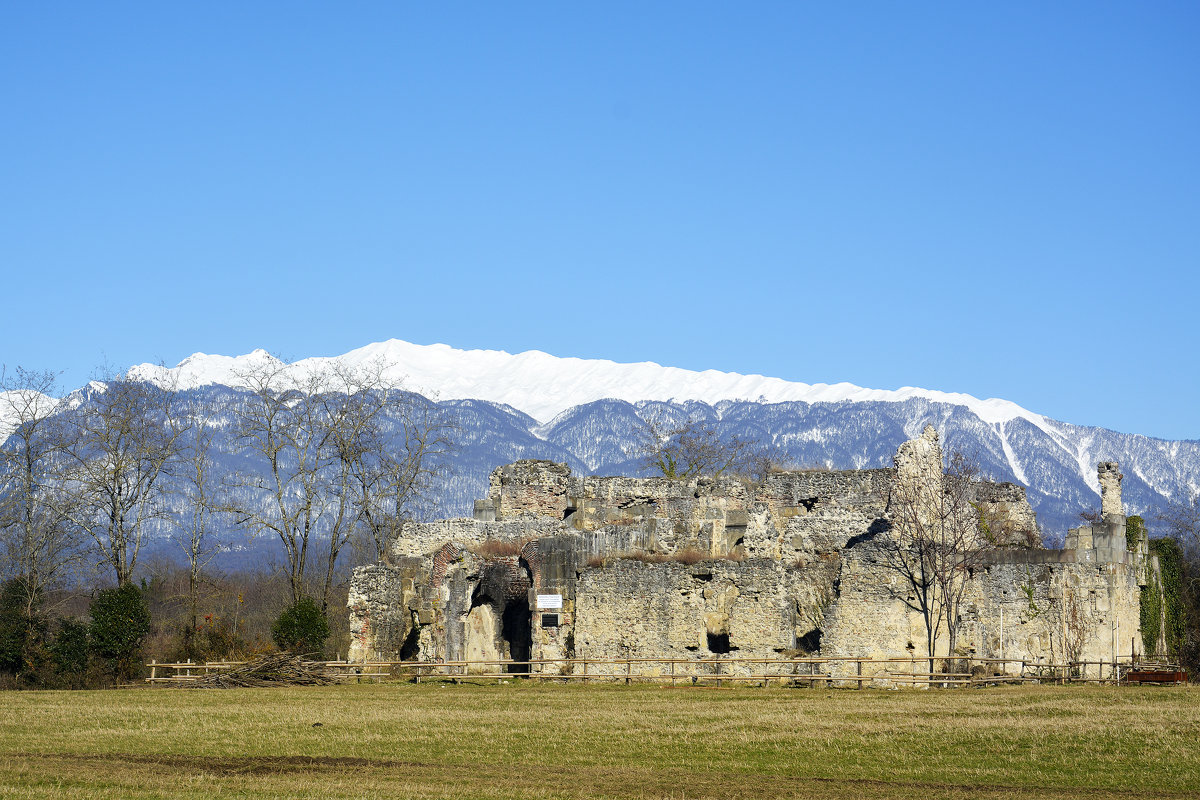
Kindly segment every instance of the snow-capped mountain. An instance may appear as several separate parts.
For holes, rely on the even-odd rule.
[[[624,363],[596,359],[560,358],[537,350],[514,354],[492,350],[459,350],[444,344],[418,345],[394,339],[368,345],[336,357],[314,357],[293,362],[288,369],[298,375],[326,371],[337,365],[358,366],[374,363],[386,364],[385,377],[415,392],[444,399],[479,399],[512,406],[545,423],[571,408],[601,399],[679,401],[696,400],[712,405],[727,400],[770,402],[901,402],[915,397],[968,408],[983,421],[997,425],[1020,418],[1040,427],[1047,419],[1003,399],[981,400],[972,396],[907,387],[896,390],[867,389],[850,384],[808,384],[757,375],[745,375],[714,370],[696,371],[662,366],[652,362]],[[242,386],[244,373],[274,358],[261,349],[235,358],[195,353],[171,369],[145,363],[133,368],[132,375],[162,382],[173,377],[182,389],[214,384]]]
[[[1025,484],[1044,530],[1057,535],[1078,522],[1079,511],[1099,505],[1096,465],[1100,460],[1118,460],[1125,476],[1124,494],[1129,513],[1151,513],[1169,500],[1184,501],[1200,488],[1200,441],[1170,441],[1059,422],[1006,401],[913,388],[874,390],[846,384],[805,384],[762,376],[558,357],[539,352],[463,351],[442,344],[423,346],[395,340],[370,345],[333,358],[308,358],[286,366],[262,350],[236,357],[195,354],[171,369],[145,364],[133,368],[130,375],[177,386],[221,407],[235,401],[248,373],[265,364],[302,376],[341,367],[386,365],[385,378],[435,400],[456,418],[461,441],[452,475],[429,515],[468,514],[471,500],[486,493],[486,477],[493,467],[520,458],[546,458],[569,462],[578,472],[634,474],[637,466],[631,456],[638,422],[652,412],[707,418],[724,433],[769,442],[802,467],[865,468],[889,465],[896,447],[931,422],[942,433],[947,452],[957,449],[972,457],[988,477]]]

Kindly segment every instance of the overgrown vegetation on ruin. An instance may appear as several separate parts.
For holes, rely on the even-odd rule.
[[[73,693],[31,692],[8,695],[0,726],[0,796],[19,798],[357,798],[398,797],[451,798],[752,798],[775,797],[892,798],[1185,798],[1200,793],[1200,691],[1190,688],[1031,687],[963,692],[911,692],[546,685],[516,681],[504,684],[347,686],[235,690],[220,692],[154,690]]]
[[[470,550],[479,556],[486,559],[511,557],[519,555],[523,546],[532,539],[523,539],[516,541],[509,541],[490,539],[471,546]]]
[[[1174,654],[1195,673],[1200,673],[1200,492],[1195,492],[1189,501],[1169,504],[1157,517],[1165,526],[1173,546],[1165,542],[1153,545],[1162,565],[1165,594],[1169,594],[1167,628],[1168,647],[1173,639],[1177,644]],[[1171,586],[1166,586],[1168,568],[1175,577],[1170,578]]]
[[[1154,574],[1150,574],[1148,584],[1141,591],[1141,619],[1143,642],[1147,653],[1157,653],[1160,637],[1165,642],[1166,654],[1177,660],[1181,657],[1186,634],[1186,619],[1184,605],[1183,566],[1183,555],[1178,543],[1166,537],[1149,540],[1150,554],[1158,556],[1162,581],[1160,585]]]

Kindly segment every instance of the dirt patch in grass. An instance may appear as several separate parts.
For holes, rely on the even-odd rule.
[[[323,781],[337,776],[352,777],[359,786],[383,790],[396,781],[412,788],[442,786],[448,797],[508,797],[619,798],[623,797],[750,798],[774,797],[881,798],[925,796],[943,798],[1012,798],[1029,796],[1029,787],[1017,786],[795,777],[663,769],[597,768],[530,768],[512,764],[466,764],[422,763],[400,760],[295,755],[234,758],[116,753],[106,754],[13,754],[30,765],[40,762],[62,774],[77,771],[93,772],[104,781],[120,780],[116,773],[145,771],[179,781],[198,774],[222,778],[279,778],[285,786],[309,785],[315,779],[314,793]],[[1088,798],[1194,798],[1191,792],[1099,791],[1083,788],[1038,789],[1037,797],[1064,800]],[[123,777],[137,781],[146,779],[132,774]]]

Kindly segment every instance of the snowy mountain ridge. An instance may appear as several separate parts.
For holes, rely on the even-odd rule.
[[[289,365],[261,350],[235,357],[197,353],[172,368],[143,364],[131,369],[128,376],[172,386],[211,405],[215,413],[227,418],[244,395],[247,373],[264,366],[281,369],[303,383],[306,376],[346,367],[385,365],[384,379],[430,398],[455,420],[460,442],[448,479],[429,500],[428,518],[469,513],[472,500],[486,493],[488,476],[496,466],[526,457],[565,461],[582,474],[637,474],[641,467],[635,456],[638,428],[649,415],[666,414],[670,419],[702,418],[717,426],[722,434],[770,443],[790,461],[804,467],[855,469],[889,466],[896,448],[930,422],[941,432],[947,453],[958,449],[973,459],[987,478],[1023,483],[1045,529],[1059,535],[1078,521],[1079,511],[1098,505],[1097,461],[1118,460],[1125,476],[1124,495],[1129,513],[1152,515],[1167,502],[1187,502],[1200,488],[1200,441],[1171,441],[1056,421],[1007,401],[908,387],[896,390],[871,390],[847,384],[806,384],[761,376],[551,356],[537,351],[516,354],[487,350],[462,351],[445,345],[420,346],[392,339],[330,358],[307,358]],[[232,464],[236,461],[237,442],[220,444]],[[82,401],[83,389],[67,396],[67,406]]]
[[[1094,462],[1113,432],[1056,421],[1000,398],[981,399],[967,394],[908,387],[892,390],[869,389],[848,383],[812,384],[715,370],[695,371],[646,362],[620,363],[607,360],[558,357],[536,350],[513,354],[497,350],[461,350],[444,344],[420,345],[394,339],[361,347],[339,356],[305,358],[287,365],[275,362],[299,378],[313,372],[321,373],[338,368],[384,364],[383,378],[410,390],[438,400],[480,400],[514,408],[540,422],[530,431],[540,439],[576,409],[609,399],[635,404],[651,401],[702,402],[720,413],[721,403],[738,402],[762,404],[846,404],[864,410],[893,405],[908,408],[930,405],[961,409],[974,419],[973,439],[986,438],[1011,478],[1028,486],[1039,481],[1047,448],[1056,452],[1052,458],[1090,489],[1098,493]],[[171,369],[144,363],[131,369],[131,375],[188,389],[214,385],[245,387],[242,375],[274,357],[260,349],[237,357],[196,353]],[[1153,451],[1159,468],[1142,470],[1139,457],[1122,459],[1119,452],[1108,453],[1160,495],[1170,498],[1195,481],[1184,477],[1186,469],[1164,472],[1160,465],[1172,443],[1124,433],[1122,441],[1140,440],[1138,451]],[[1031,434],[1040,442],[1034,452],[1029,449]]]
[[[779,402],[900,402],[915,397],[967,408],[986,423],[998,425],[1020,418],[1042,428],[1050,421],[1007,400],[908,387],[892,390],[867,389],[849,383],[809,384],[764,376],[707,370],[698,371],[662,366],[654,362],[620,363],[607,360],[558,357],[536,350],[513,354],[496,350],[460,350],[444,344],[420,345],[394,339],[361,347],[337,357],[312,357],[293,362],[287,369],[299,374],[330,369],[339,364],[353,366],[377,362],[390,365],[384,376],[414,392],[443,399],[478,399],[509,405],[546,424],[571,408],[602,399],[617,399],[633,403],[648,400],[700,401],[712,405],[728,400]],[[178,380],[178,388],[187,389],[208,385],[244,386],[241,374],[273,357],[261,349],[236,357],[195,353],[171,369],[144,363],[133,368],[130,375],[160,382]]]

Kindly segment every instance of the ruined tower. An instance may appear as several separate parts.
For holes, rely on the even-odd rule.
[[[1101,497],[1101,516],[1107,520],[1111,516],[1125,517],[1121,494],[1121,484],[1123,476],[1119,471],[1119,463],[1110,461],[1098,463],[1098,475]]]

